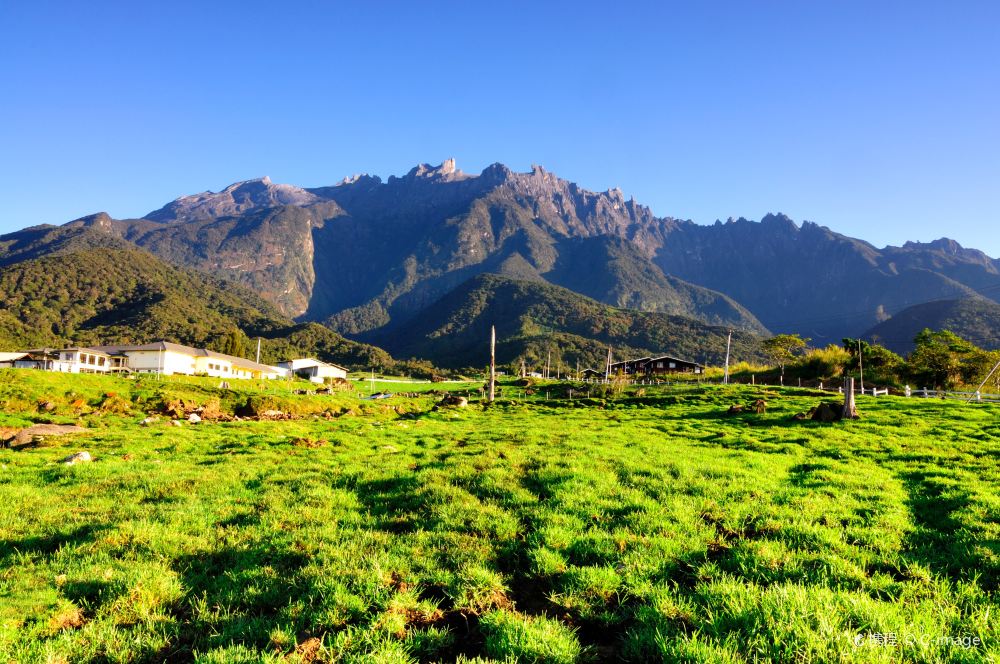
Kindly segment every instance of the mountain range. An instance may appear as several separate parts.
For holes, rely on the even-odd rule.
[[[356,341],[382,345],[396,353],[422,355],[448,366],[458,361],[440,343],[440,320],[456,311],[470,313],[469,297],[487,298],[494,309],[506,297],[522,308],[504,313],[518,323],[507,332],[532,348],[529,319],[554,315],[537,326],[548,335],[565,334],[599,344],[620,343],[629,348],[717,357],[719,329],[735,329],[742,340],[779,332],[797,332],[819,344],[863,334],[911,306],[937,300],[997,300],[1000,296],[1000,262],[948,239],[880,248],[810,222],[796,223],[782,214],[769,214],[758,222],[740,218],[707,226],[657,215],[616,189],[592,193],[537,166],[522,174],[496,163],[477,174],[465,174],[448,159],[439,166],[420,164],[401,177],[354,176],[328,187],[304,188],[258,179],[233,184],[223,190],[181,197],[137,219],[114,219],[103,212],[86,216],[59,227],[41,226],[0,237],[0,265],[43,258],[71,240],[74,249],[115,241],[130,250],[151,254],[163,264],[245,289],[285,322],[316,323]],[[629,341],[628,334],[609,335],[587,330],[618,329],[608,321],[627,319],[675,327],[688,320],[684,333]],[[598,319],[587,329],[537,305],[550,297]],[[748,341],[738,352],[755,353]],[[663,314],[662,318],[645,318],[637,314]],[[676,349],[661,347],[671,339]],[[504,279],[481,279],[489,273]]]

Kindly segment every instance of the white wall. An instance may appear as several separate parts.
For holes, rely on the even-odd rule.
[[[180,374],[193,374],[195,370],[195,357],[173,351],[140,350],[132,351],[124,351],[128,358],[128,364],[132,371],[141,372],[160,372],[165,375]]]

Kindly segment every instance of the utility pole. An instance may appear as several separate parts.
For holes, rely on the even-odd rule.
[[[370,395],[374,394],[374,387],[375,379],[374,374],[374,370],[372,367],[371,372],[370,393]]]
[[[732,330],[730,330],[728,335],[727,342],[727,347],[725,360],[724,381],[725,385],[729,383],[729,368],[730,354],[732,334]]]
[[[608,383],[610,379],[610,375],[612,362],[612,349],[609,345],[608,352],[605,374],[605,383]]]
[[[261,346],[261,339],[259,336],[257,342],[256,359],[256,363],[260,364]]]
[[[545,367],[545,378],[547,381],[550,377],[550,368],[551,354],[551,350],[549,350],[547,356]]]
[[[860,389],[862,394],[864,394],[863,370],[862,347],[862,343],[860,337],[858,340],[859,363],[860,381]]]
[[[491,404],[494,400],[495,396],[496,365],[495,364],[495,345],[496,341],[495,326],[491,326],[490,349],[490,365],[489,388],[489,392],[488,399]]]

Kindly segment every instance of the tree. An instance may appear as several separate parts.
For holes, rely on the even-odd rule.
[[[803,351],[810,339],[803,339],[797,334],[780,334],[764,341],[762,345],[765,352],[774,362],[780,366],[782,382],[785,374],[785,365]]]
[[[248,354],[248,345],[249,339],[241,330],[234,328],[222,339],[222,353],[236,357],[241,357],[246,358]]]
[[[898,381],[898,373],[904,362],[903,358],[881,345],[853,338],[843,338],[844,349],[850,354],[850,358],[844,368],[847,370],[863,368],[866,376],[870,376],[874,379],[890,382]],[[859,345],[860,347],[860,356],[861,362],[859,362]]]
[[[925,328],[915,339],[916,348],[908,357],[908,369],[911,376],[918,384],[930,385],[937,389],[951,389],[962,381],[962,368],[963,360],[968,361],[982,350],[948,330],[934,332]]]

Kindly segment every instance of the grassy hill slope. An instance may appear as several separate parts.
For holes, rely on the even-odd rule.
[[[897,353],[904,354],[913,350],[915,336],[927,327],[933,330],[949,330],[983,348],[991,350],[1000,349],[1000,304],[984,298],[964,298],[962,299],[940,300],[916,305],[899,312],[887,320],[873,327],[865,334],[865,338],[874,339]]]
[[[532,281],[522,281],[496,275],[480,275],[466,282],[393,332],[390,338],[378,341],[396,355],[426,357],[443,366],[479,366],[488,361],[489,326],[496,325],[498,338],[497,358],[499,363],[517,363],[523,358],[533,367],[552,350],[554,362],[559,361],[565,366],[603,366],[609,344],[614,347],[616,357],[662,353],[718,364],[724,359],[727,329],[678,316],[624,310],[606,305],[563,288]],[[759,359],[757,337],[738,331],[734,336],[733,361]]]
[[[73,376],[0,370],[0,426],[19,427],[41,419],[83,424],[86,432],[19,451],[0,449],[0,499],[6,506],[1,541],[0,653],[13,662],[387,662],[714,663],[761,662],[994,662],[1000,657],[997,497],[1000,492],[1000,405],[859,396],[862,420],[829,424],[791,418],[831,397],[804,390],[728,385],[628,388],[619,397],[548,399],[543,392],[460,409],[433,410],[435,396],[395,397],[389,402],[362,400],[347,390],[330,396],[289,394],[291,385],[269,382],[260,396],[253,381],[234,381],[233,390],[218,390],[214,380]],[[170,425],[167,418],[141,427],[145,415],[176,399],[217,404],[224,413],[253,396],[268,397],[299,419]],[[767,400],[767,413],[725,414],[730,405]],[[95,461],[66,467],[58,461],[84,449]],[[896,635],[896,647],[877,641],[874,633]],[[51,399],[52,413],[37,407]]]
[[[21,244],[23,251],[8,251],[19,243],[7,242],[7,252],[0,255],[0,348],[11,349],[69,344],[132,343],[163,339],[221,350],[228,337],[235,335],[249,349],[249,335],[267,338],[261,360],[273,362],[293,354],[310,353],[347,365],[383,366],[392,361],[385,351],[349,340],[316,324],[297,325],[282,315],[277,308],[243,287],[189,270],[174,267],[127,243],[93,231],[60,229]]]

